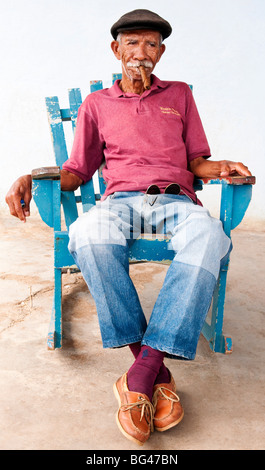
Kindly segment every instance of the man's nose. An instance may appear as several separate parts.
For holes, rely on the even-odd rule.
[[[147,57],[146,50],[144,45],[138,45],[136,49],[135,48],[134,57],[135,59],[141,61],[147,59]]]

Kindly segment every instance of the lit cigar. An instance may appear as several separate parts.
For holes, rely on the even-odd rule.
[[[140,65],[139,68],[144,87],[145,90],[150,89],[151,86],[150,81],[150,77],[147,77],[146,70],[144,66]]]

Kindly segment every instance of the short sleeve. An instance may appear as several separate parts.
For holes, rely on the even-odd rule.
[[[103,150],[104,146],[104,142],[102,140],[98,129],[98,125],[93,116],[83,109],[82,104],[79,109],[73,145],[70,157],[63,165],[63,169],[64,169],[78,176],[85,182],[90,180],[95,172],[100,166],[104,158]]]

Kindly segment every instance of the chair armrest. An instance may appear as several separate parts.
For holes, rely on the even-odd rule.
[[[230,176],[226,177],[208,178],[195,178],[194,183],[199,185],[206,184],[222,184],[222,182],[229,184],[236,185],[251,184],[251,185],[255,184],[256,180],[255,176],[245,176],[247,177],[241,176]]]
[[[76,203],[76,199],[74,191],[61,191],[61,171],[59,166],[54,166],[50,167],[43,167],[32,170],[32,190],[33,198],[38,208],[41,217],[44,222],[55,230],[60,231],[61,229],[61,202],[62,204],[64,213],[65,221],[67,227],[77,219],[78,213]]]
[[[194,184],[195,190],[201,190],[206,185],[218,184],[221,185],[220,219],[222,221],[225,233],[230,236],[232,230],[240,224],[250,203],[252,195],[252,186],[255,184],[256,180],[255,176],[227,176],[229,177],[205,178],[195,178]]]
[[[61,196],[60,167],[44,167],[32,170],[32,193],[33,199],[37,207],[42,220],[49,226],[54,228],[54,230],[61,230]]]
[[[48,167],[42,167],[35,169],[33,169],[31,174],[33,180],[46,179],[50,179],[55,180],[60,179],[60,167],[58,166],[52,166]]]

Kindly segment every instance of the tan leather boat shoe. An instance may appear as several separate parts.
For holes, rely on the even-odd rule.
[[[153,397],[153,404],[155,412],[154,417],[154,428],[158,431],[162,432],[167,430],[173,427],[179,423],[182,419],[184,415],[184,411],[182,406],[180,402],[180,399],[176,393],[176,384],[171,374],[171,379],[170,383],[156,384],[154,388]]]
[[[146,394],[129,391],[127,381],[127,372],[121,377],[120,377],[113,387],[114,393],[119,403],[119,409],[116,415],[116,419],[118,427],[125,437],[139,445],[143,445],[148,439],[153,429],[153,419],[154,411],[153,406]]]

